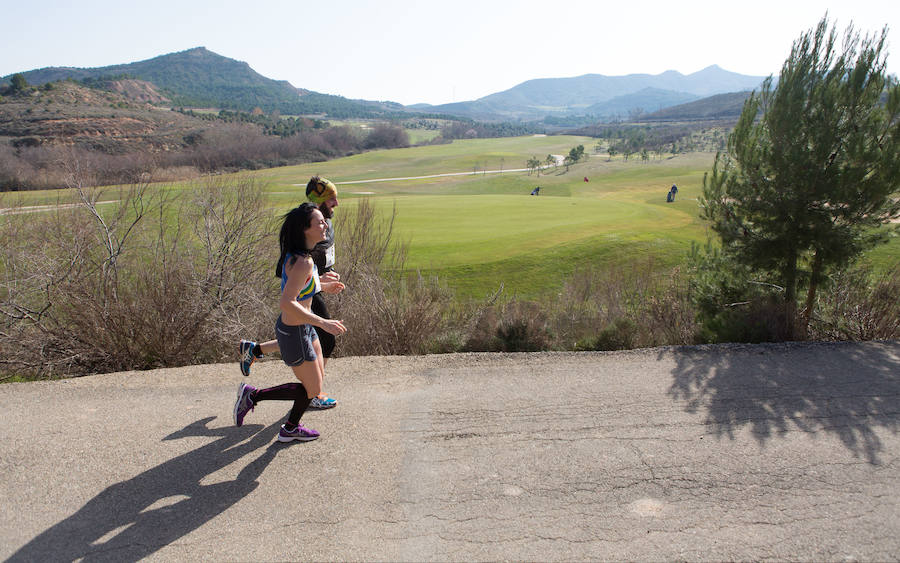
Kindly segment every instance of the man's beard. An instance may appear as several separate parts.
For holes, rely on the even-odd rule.
[[[333,219],[333,212],[326,203],[323,203],[318,206],[320,211],[323,215],[325,219]]]

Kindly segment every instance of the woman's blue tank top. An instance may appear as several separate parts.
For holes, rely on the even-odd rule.
[[[297,297],[297,301],[303,301],[312,298],[314,294],[321,291],[321,286],[317,270],[314,264],[313,266],[311,275]],[[281,290],[283,291],[287,281],[287,267],[293,255],[289,253],[286,254],[284,263],[282,266],[282,273]],[[299,260],[301,257],[297,256]]]

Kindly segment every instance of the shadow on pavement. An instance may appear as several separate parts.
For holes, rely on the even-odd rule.
[[[193,436],[218,437],[215,441],[167,461],[126,481],[110,486],[88,502],[83,508],[39,535],[12,555],[9,561],[71,561],[82,558],[86,561],[134,561],[144,558],[197,528],[223,512],[253,491],[258,485],[257,479],[283,446],[272,442],[274,429],[279,427],[281,421],[264,429],[261,424],[211,429],[207,426],[215,417],[200,419],[163,439],[170,440]],[[235,480],[207,485],[201,485],[202,479],[268,444],[263,453],[244,467]]]
[[[736,431],[747,426],[762,445],[774,436],[796,429],[806,432],[834,434],[856,457],[863,456],[871,464],[879,465],[883,446],[875,430],[882,428],[896,433],[900,427],[900,363],[897,359],[900,344],[888,342],[880,344],[839,343],[779,344],[752,346],[690,347],[664,350],[659,357],[672,355],[676,362],[669,394],[675,399],[688,401],[686,410],[693,413],[707,411],[706,423],[711,425],[716,435],[733,439]]]

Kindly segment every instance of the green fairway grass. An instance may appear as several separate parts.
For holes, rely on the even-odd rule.
[[[299,182],[304,182],[313,174],[322,174],[337,183],[378,178],[409,177],[442,173],[473,172],[473,176],[484,170],[508,170],[525,168],[527,159],[533,156],[543,159],[549,154],[567,155],[569,150],[578,144],[589,145],[593,139],[586,137],[554,136],[530,136],[512,138],[459,140],[447,144],[368,152],[330,161],[264,170],[256,173],[272,182],[274,188],[288,188]]]
[[[553,294],[576,268],[628,265],[637,260],[654,260],[658,268],[669,268],[683,261],[693,241],[705,240],[704,227],[699,220],[696,200],[704,172],[711,166],[713,155],[704,153],[646,162],[614,160],[599,155],[570,167],[550,167],[539,174],[509,170],[525,167],[525,161],[533,155],[543,159],[548,154],[565,154],[577,144],[590,145],[592,139],[580,137],[524,137],[509,139],[456,141],[452,144],[368,153],[333,161],[256,172],[271,185],[273,205],[285,209],[303,198],[306,179],[317,172],[337,182],[344,213],[353,207],[355,198],[371,198],[384,215],[397,208],[395,231],[398,241],[410,242],[409,269],[436,276],[461,296],[479,297],[492,292],[502,283],[505,289],[522,296],[535,297]],[[673,182],[681,187],[675,203],[666,203],[666,195]],[[461,171],[461,175],[416,179],[397,179]],[[352,183],[377,178],[395,178],[387,182]],[[541,196],[530,196],[533,187],[541,185]]]
[[[692,153],[640,161],[597,155],[570,167],[550,167],[537,174],[512,170],[526,168],[525,161],[533,156],[543,161],[548,154],[564,155],[581,143],[590,154],[597,140],[585,137],[557,136],[529,136],[513,138],[461,140],[448,144],[369,152],[331,161],[275,168],[246,173],[266,183],[273,213],[282,213],[305,199],[305,185],[311,175],[320,174],[336,182],[341,204],[336,214],[349,212],[359,198],[372,198],[381,214],[388,216],[396,205],[395,239],[410,242],[407,268],[438,278],[461,297],[484,297],[503,285],[507,293],[529,298],[553,296],[576,268],[628,268],[638,263],[651,263],[661,275],[685,261],[692,242],[705,243],[708,229],[699,217],[698,201],[704,173],[712,168],[714,153]],[[880,271],[900,262],[900,239],[871,251],[863,258]],[[28,193],[22,197],[31,205],[70,200],[71,196],[58,191]],[[680,187],[675,202],[666,203],[666,195],[673,183]],[[167,184],[159,189],[178,190],[185,185]],[[540,196],[529,196],[535,186],[541,186]],[[404,179],[454,173],[450,176]],[[389,181],[356,182],[385,178]]]
[[[575,266],[614,262],[630,262],[646,251],[674,250],[679,260],[690,246],[690,242],[703,234],[690,216],[676,209],[591,197],[539,197],[500,195],[399,196],[388,199],[391,206],[383,205],[381,209],[386,210],[396,203],[398,212],[396,230],[400,238],[410,242],[409,268],[440,276],[454,289],[468,295],[478,295],[503,282],[506,287],[521,294],[536,295],[556,292],[562,275],[570,273]],[[524,273],[541,272],[539,280]]]

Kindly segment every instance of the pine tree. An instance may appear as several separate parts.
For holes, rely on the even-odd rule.
[[[799,288],[807,287],[805,312],[799,327],[799,336],[805,336],[819,286],[836,270],[847,266],[867,248],[885,240],[885,229],[878,228],[900,214],[896,195],[900,186],[900,87],[894,78],[886,74],[886,26],[879,35],[860,37],[851,24],[846,31],[841,51],[836,50],[836,33],[825,15],[816,28],[805,33],[794,43],[776,85],[770,76],[746,101],[737,125],[729,137],[727,153],[717,155],[711,174],[704,176],[701,212],[721,239],[725,254],[756,271],[768,273],[784,288],[783,299],[795,319]]]

